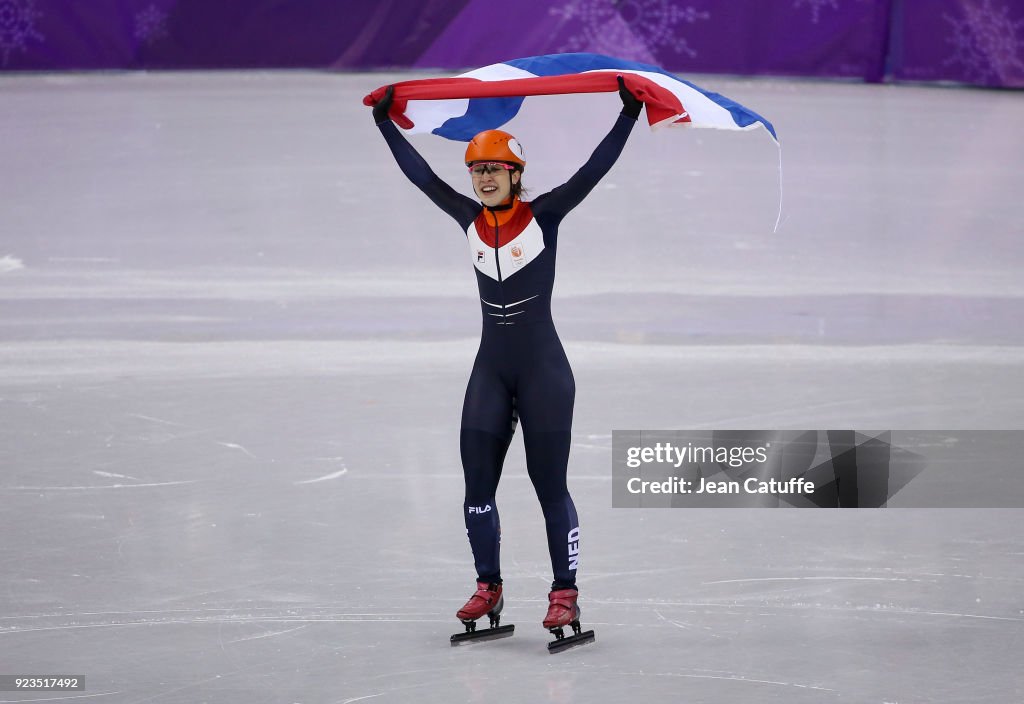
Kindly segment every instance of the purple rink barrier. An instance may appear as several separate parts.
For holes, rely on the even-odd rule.
[[[564,0],[552,3],[535,0],[518,0],[523,13],[505,17],[487,0],[471,0],[415,65],[421,67],[479,66],[522,56],[566,52],[584,52],[605,54],[628,60],[658,65],[674,71],[843,77],[880,81],[883,72],[889,0],[830,2],[799,0],[690,0],[686,2],[656,1]],[[479,30],[500,21],[512,43],[493,41],[493,36]]]
[[[411,66],[458,12],[463,3],[446,0],[386,0],[372,1],[318,0],[0,0],[0,67],[7,70],[301,68],[369,69],[384,66]]]
[[[890,51],[891,72],[893,80],[928,81],[950,81],[996,87],[1024,88],[1024,0],[902,0],[894,3],[892,40]]]
[[[953,81],[987,86],[1024,87],[1024,0],[554,0],[518,0],[515,13],[489,0],[382,0],[378,2],[315,0],[0,0],[0,70],[295,68],[364,69],[409,67],[450,71],[480,66],[518,57],[560,52],[593,52],[658,65],[677,72],[782,75],[847,78],[865,80]]]

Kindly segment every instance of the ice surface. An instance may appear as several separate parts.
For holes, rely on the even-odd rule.
[[[474,282],[459,229],[402,178],[360,100],[367,91],[403,76],[300,73],[3,76],[0,88],[0,674],[85,674],[88,702],[176,702],[707,702],[1008,703],[1024,699],[1019,655],[1024,644],[1024,510],[611,510],[610,433],[617,428],[1020,428],[1024,419],[1024,227],[1019,198],[1024,169],[1024,102],[1013,92],[691,77],[771,118],[783,142],[783,226],[773,234],[778,194],[776,148],[766,134],[635,130],[618,165],[562,227],[554,314],[578,382],[570,483],[582,520],[581,604],[597,643],[550,657],[541,624],[550,577],[541,517],[516,440],[499,490],[510,639],[452,649],[453,613],[469,594],[474,574],[462,523],[457,421],[480,322]],[[571,175],[615,119],[616,96],[535,99],[510,126],[527,149],[526,185],[537,195]],[[419,135],[413,141],[442,177],[468,191],[459,144]],[[58,700],[82,695],[3,693],[1,701]]]

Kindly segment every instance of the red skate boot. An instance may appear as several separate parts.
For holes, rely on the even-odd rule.
[[[503,607],[502,585],[495,583],[477,582],[477,589],[464,606],[457,612],[456,617],[465,624],[466,632],[450,636],[452,646],[470,641],[487,640],[511,636],[514,632],[514,625],[510,624],[500,627],[500,613]],[[486,629],[476,631],[476,621],[486,615],[489,619],[490,627]]]
[[[542,625],[555,636],[555,640],[548,644],[549,653],[559,652],[574,646],[592,642],[596,639],[593,629],[582,633],[580,621],[581,610],[577,603],[578,593],[577,589],[552,590],[549,594],[549,606],[547,614]],[[566,637],[562,629],[567,625],[573,629],[573,635]]]

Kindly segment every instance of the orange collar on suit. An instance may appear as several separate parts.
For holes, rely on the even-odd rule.
[[[532,210],[528,202],[524,202],[515,197],[510,207],[494,210],[485,207],[477,217],[474,224],[478,235],[483,242],[489,246],[495,246],[495,230],[497,230],[497,246],[502,247],[520,234],[533,219]]]

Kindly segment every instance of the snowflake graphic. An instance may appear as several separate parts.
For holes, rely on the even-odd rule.
[[[550,8],[549,14],[560,16],[564,21],[577,21],[581,28],[557,51],[566,52],[584,51],[609,54],[627,59],[653,62],[652,48],[662,47],[693,57],[698,55],[681,35],[677,25],[683,22],[690,24],[709,19],[710,14],[690,6],[680,7],[673,4],[672,0],[570,0],[559,7]]]
[[[838,10],[838,0],[794,0],[793,9],[799,8],[804,5],[808,5],[811,9],[812,21],[816,25],[819,21],[821,9],[826,6],[833,8]]]
[[[136,40],[148,45],[167,35],[166,23],[168,15],[151,3],[147,8],[137,13],[135,19],[135,30],[134,35]]]
[[[951,26],[951,35],[946,41],[953,46],[953,53],[944,61],[944,65],[959,64],[964,68],[969,79],[985,82],[993,80],[1000,81],[1015,73],[1024,74],[1024,62],[1022,58],[1024,43],[1017,35],[1024,26],[1024,20],[1011,18],[1008,6],[994,7],[991,0],[984,0],[978,3],[964,5],[965,17],[959,20],[944,14],[944,18]]]
[[[17,49],[23,52],[27,51],[27,40],[32,39],[43,42],[44,38],[36,29],[36,21],[43,14],[35,9],[35,0],[0,0],[0,51],[3,57],[2,65],[7,66],[12,49]]]

